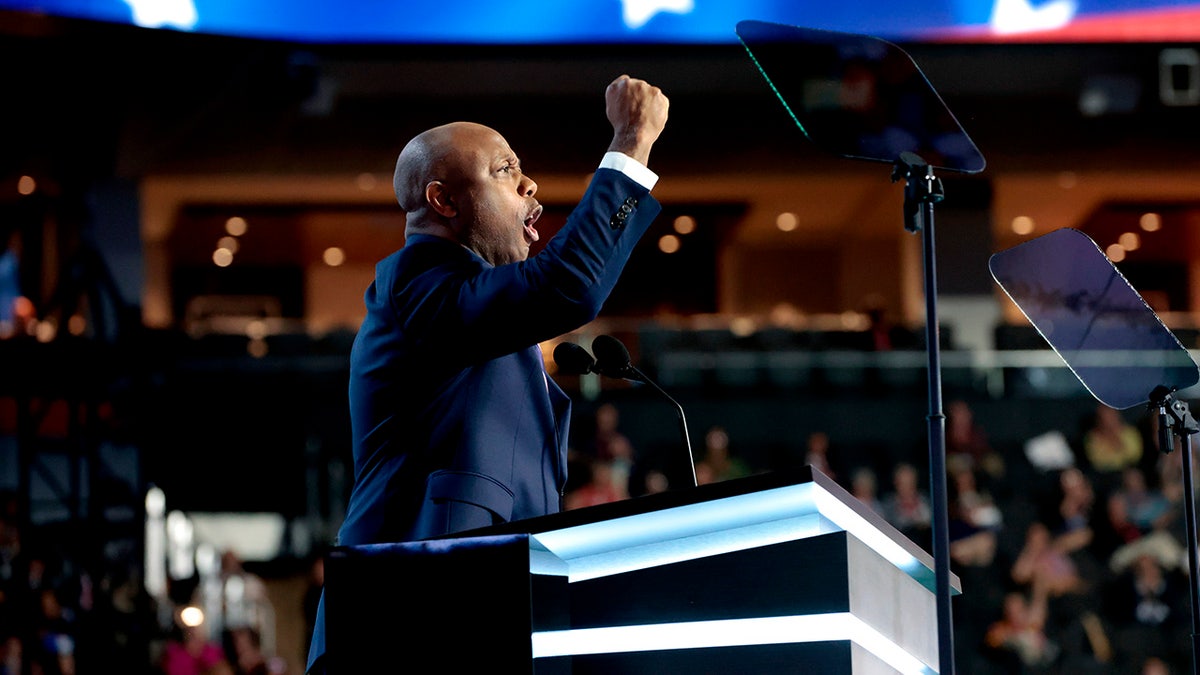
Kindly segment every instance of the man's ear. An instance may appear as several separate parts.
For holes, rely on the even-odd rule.
[[[433,181],[428,183],[425,189],[425,198],[433,210],[445,218],[450,218],[457,215],[457,209],[446,185],[440,181]]]

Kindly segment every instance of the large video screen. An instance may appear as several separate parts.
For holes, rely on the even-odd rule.
[[[489,44],[710,44],[737,43],[734,27],[741,20],[756,20],[812,28],[865,34],[901,42],[1183,42],[1200,40],[1200,0],[865,0],[837,3],[794,0],[524,0],[516,4],[491,0],[440,0],[433,3],[387,0],[0,0],[0,9],[211,34],[318,43],[417,44],[444,43]]]

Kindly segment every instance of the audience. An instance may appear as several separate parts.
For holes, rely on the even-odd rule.
[[[854,470],[851,477],[851,483],[848,489],[857,500],[877,513],[883,516],[883,506],[879,500],[878,491],[878,481],[874,471],[866,467],[859,467]]]
[[[9,634],[0,643],[0,675],[23,675],[31,670],[27,666],[22,642],[18,636]]]
[[[814,431],[808,435],[806,440],[805,457],[804,463],[819,471],[831,479],[838,480],[840,477],[834,467],[830,455],[830,442],[829,435],[823,431]]]
[[[224,652],[235,675],[267,675],[284,672],[284,666],[278,658],[270,658],[263,648],[261,635],[258,630],[250,626],[242,625],[224,632]]]
[[[981,673],[1129,673],[1140,675],[1187,672],[1191,662],[1189,610],[1182,519],[1183,490],[1180,451],[1143,459],[1124,426],[1114,424],[1110,413],[1098,412],[1098,425],[1075,437],[1082,461],[1059,469],[1034,468],[1019,447],[990,445],[957,405],[956,446],[946,459],[952,569],[962,578],[964,594],[956,599],[955,622],[960,670]],[[140,675],[265,675],[286,669],[253,624],[254,606],[232,606],[228,624],[218,637],[157,619],[164,609],[147,595],[136,566],[118,565],[95,572],[95,580],[59,549],[45,547],[39,532],[22,532],[10,499],[0,511],[0,675],[60,675],[118,672]],[[919,460],[870,458],[872,466],[833,465],[850,457],[867,457],[861,448],[834,457],[835,433],[819,429],[801,435],[805,462],[824,472],[927,551],[934,506],[923,486],[929,478]],[[616,428],[616,406],[597,411],[597,432],[576,457],[588,470],[579,472],[565,497],[570,509],[673,489],[663,468],[637,453],[632,439]],[[777,455],[734,454],[730,429],[715,425],[706,430],[697,471],[703,482],[726,480],[776,468],[754,460]],[[258,590],[254,598],[263,599],[261,581],[248,574],[234,555],[225,555],[223,578]],[[308,586],[319,589],[321,569],[313,566]],[[890,470],[891,483],[879,485],[875,472]],[[309,615],[312,607],[298,602],[297,614]],[[1018,476],[1034,476],[1033,482],[1017,483]]]
[[[753,471],[747,463],[733,452],[728,432],[721,426],[712,426],[706,431],[701,457],[696,465],[696,476],[698,484],[703,484],[728,480],[750,475]]]
[[[1082,460],[1057,467],[1034,467],[1021,446],[992,446],[965,400],[952,404],[953,432],[947,439],[947,500],[952,568],[963,580],[964,594],[956,599],[955,626],[958,666],[966,673],[1125,673],[1140,675],[1185,672],[1190,668],[1189,629],[1181,511],[1183,498],[1180,453],[1164,454],[1153,463],[1142,457],[1122,418],[1098,410],[1097,424],[1079,433],[1075,440]],[[924,486],[929,478],[915,461],[899,459],[890,464],[892,480],[883,490],[876,480],[877,456],[855,448],[844,456],[831,452],[832,435],[820,428],[803,435],[803,461],[837,480],[863,505],[877,512],[909,538],[930,551],[933,506]],[[730,455],[730,431],[715,425],[707,431],[697,472],[703,483],[775,468]],[[836,462],[869,455],[876,464],[832,469]]]
[[[1110,583],[1106,596],[1106,610],[1114,628],[1114,643],[1130,664],[1141,663],[1152,657],[1161,657],[1174,662],[1182,662],[1189,652],[1191,626],[1190,621],[1187,578],[1175,568],[1166,568],[1154,555],[1144,554],[1139,556]]]
[[[1122,543],[1130,543],[1156,530],[1164,529],[1171,523],[1173,516],[1171,503],[1159,490],[1149,488],[1141,468],[1137,466],[1130,466],[1122,469],[1120,486],[1113,491],[1108,500],[1108,516],[1110,524]]]
[[[955,460],[964,461],[972,470],[984,472],[989,476],[998,477],[1003,476],[1005,469],[1003,457],[993,449],[984,429],[975,418],[975,414],[969,403],[962,399],[953,399],[946,405],[945,440],[945,450],[948,463]]]
[[[566,509],[575,509],[618,501],[629,497],[624,481],[614,481],[614,471],[612,461],[598,458],[593,458],[586,467],[586,482],[567,493],[564,504]]]
[[[1024,545],[1010,571],[1012,580],[1021,586],[1035,590],[1047,598],[1056,597],[1066,594],[1084,592],[1086,584],[1069,552],[1068,545],[1064,544],[1064,540],[1053,537],[1049,529],[1043,523],[1035,522],[1029,526]]]
[[[1096,529],[1094,521],[1093,507],[1095,503],[1095,493],[1090,479],[1079,468],[1069,467],[1059,473],[1059,496],[1056,512],[1050,514],[1048,522],[1059,542],[1059,546],[1069,554],[1085,550],[1093,544]]]
[[[989,626],[986,635],[986,645],[995,652],[1001,661],[1009,665],[1009,672],[1022,673],[1031,668],[1049,666],[1058,657],[1058,646],[1051,640],[1046,631],[1047,611],[1045,596],[1035,592],[1032,596],[1016,590],[1005,595],[1001,616]]]
[[[204,628],[179,626],[168,637],[157,665],[158,671],[163,675],[234,675],[234,671],[221,643],[210,638]]]
[[[28,645],[31,649],[32,662],[38,665],[43,675],[74,675],[76,671],[76,629],[73,611],[61,603],[56,588],[44,587],[37,590],[36,595],[39,610],[34,629],[32,645]]]
[[[1117,474],[1125,468],[1138,465],[1142,458],[1143,448],[1143,439],[1140,431],[1122,417],[1121,412],[1102,404],[1097,404],[1094,419],[1090,427],[1086,430],[1083,441],[1084,454],[1091,468],[1100,475],[1108,475]]]
[[[69,545],[43,533],[38,525],[30,526],[29,533],[22,531],[20,514],[11,508],[0,508],[0,675],[82,675],[116,673],[130,675],[285,675],[287,662],[264,647],[259,628],[268,608],[260,606],[257,614],[244,606],[228,615],[224,629],[216,628],[216,618],[196,627],[183,626],[178,609],[152,597],[143,586],[140,561],[107,560],[95,564],[96,570],[85,567]],[[226,582],[236,577],[242,587],[258,588],[246,598],[267,603],[262,580],[246,572],[235,555],[227,555],[222,576]],[[184,580],[179,587],[189,589],[192,583]],[[7,507],[14,502],[8,494]]]
[[[892,491],[882,499],[882,504],[884,517],[903,534],[917,543],[929,549],[929,535],[932,524],[932,511],[928,496],[919,485],[919,474],[912,464],[901,462],[894,467],[892,479]]]
[[[569,453],[569,478],[564,505],[568,508],[574,508],[627,498],[638,494],[633,484],[639,476],[634,475],[642,468],[637,464],[642,460],[628,436],[620,428],[620,410],[613,402],[605,402],[598,405],[593,414],[591,433],[584,442],[578,444],[583,450],[572,448]]]
[[[593,437],[585,450],[586,453],[601,460],[628,459],[632,445],[627,437],[620,429],[620,412],[618,407],[610,402],[604,402],[597,407],[594,414],[594,424]]]
[[[976,471],[970,463],[947,458],[948,488],[953,500],[961,511],[961,518],[974,528],[994,530],[999,529],[1003,523],[1003,515],[988,491],[980,486]]]

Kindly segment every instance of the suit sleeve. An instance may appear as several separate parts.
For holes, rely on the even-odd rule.
[[[457,344],[459,353],[483,360],[524,348],[575,329],[595,318],[616,284],[633,249],[662,208],[648,189],[619,171],[603,168],[597,170],[580,204],[573,210],[563,228],[549,241],[542,252],[522,262],[494,267],[483,264],[468,271],[440,269],[427,271],[417,283],[425,289],[416,296],[424,296],[426,325],[414,327],[442,345]]]

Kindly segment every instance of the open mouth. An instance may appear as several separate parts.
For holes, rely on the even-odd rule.
[[[544,209],[540,204],[534,206],[524,221],[525,236],[527,240],[531,244],[538,241],[540,236],[535,226],[535,224],[541,216]]]

